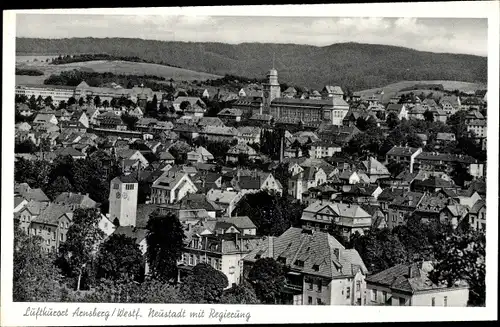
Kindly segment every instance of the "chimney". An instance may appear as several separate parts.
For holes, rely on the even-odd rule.
[[[273,236],[268,236],[268,254],[270,258],[274,258],[274,243]]]
[[[409,264],[408,271],[408,278],[413,278],[412,274],[414,273],[414,269],[412,263],[410,266]]]

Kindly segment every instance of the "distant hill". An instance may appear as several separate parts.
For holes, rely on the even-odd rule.
[[[487,82],[487,58],[473,55],[431,53],[393,46],[352,43],[341,43],[323,47],[305,45],[285,44],[245,43],[235,45],[219,43],[175,42],[120,38],[91,38],[47,39],[17,38],[16,50],[17,54],[24,53],[50,54],[103,53],[119,56],[134,56],[158,63],[164,63],[196,71],[219,75],[230,74],[255,78],[262,78],[272,66],[273,51],[275,55],[275,67],[278,71],[280,81],[292,85],[320,88],[327,84],[339,85],[346,89],[355,91],[379,87],[404,80],[452,80],[468,82]]]
[[[486,83],[474,83],[457,81],[435,80],[428,80],[426,81],[403,81],[387,85],[382,87],[363,90],[355,93],[363,98],[369,97],[376,93],[383,91],[384,93],[381,97],[382,103],[388,103],[391,97],[405,93],[413,92],[416,95],[432,93],[435,98],[441,98],[444,93],[440,91],[425,89],[420,89],[416,88],[407,91],[404,89],[423,84],[436,85],[441,85],[447,91],[451,91],[458,90],[466,93],[470,92],[473,93],[477,90],[487,89]]]
[[[18,63],[17,67],[21,69],[35,69],[44,73],[42,76],[24,76],[20,75],[16,76],[16,82],[20,84],[42,84],[44,80],[52,74],[59,74],[63,71],[67,71],[75,69],[84,70],[90,72],[99,72],[97,73],[111,72],[115,74],[132,75],[153,75],[163,77],[168,80],[171,78],[176,81],[191,81],[195,80],[200,81],[210,79],[216,79],[222,77],[217,75],[194,71],[186,69],[154,64],[137,62],[119,61],[115,60],[109,61],[97,60],[77,63],[73,63],[57,65],[50,65],[49,63],[41,61],[27,63],[22,61]]]

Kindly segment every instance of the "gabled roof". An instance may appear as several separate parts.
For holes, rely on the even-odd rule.
[[[243,112],[241,109],[230,108],[226,108],[222,110],[218,113],[218,116],[231,116],[235,117],[242,116]]]
[[[160,160],[173,160],[175,159],[172,154],[168,151],[165,151],[161,152],[159,156]]]
[[[65,206],[52,203],[47,207],[41,211],[40,215],[31,221],[33,222],[52,225],[59,225],[59,220],[63,215],[67,215],[69,219],[72,219],[73,214],[72,210]]]
[[[454,107],[458,106],[459,104],[459,99],[457,96],[453,95],[449,96],[443,96],[440,101],[440,104],[448,103]]]
[[[359,206],[360,205],[355,204],[343,203],[320,200],[309,205],[304,211],[302,219],[305,218],[310,217],[309,213],[317,213],[327,208],[334,212],[338,215],[343,217],[352,218],[367,218],[372,216]]]
[[[84,194],[68,192],[64,192],[60,194],[54,199],[54,203],[59,203],[65,205],[76,205],[87,208],[91,208],[95,207],[97,203],[88,196],[89,195]]]
[[[252,262],[256,261],[260,257],[269,257],[270,253],[269,244],[272,243],[272,257],[276,260],[285,260],[286,264],[294,271],[299,271],[306,274],[332,278],[347,276],[353,276],[359,271],[366,274],[367,270],[361,258],[356,250],[352,249],[346,249],[332,236],[326,232],[307,230],[299,228],[291,227],[279,237],[273,237],[272,242],[264,242],[258,247],[245,256],[243,260]]]
[[[433,268],[431,262],[421,262],[423,263],[400,264],[370,276],[365,277],[368,284],[375,284],[388,287],[394,291],[410,294],[421,292],[437,291],[445,289],[452,289],[456,287],[468,287],[465,282],[459,282],[450,288],[445,285],[438,285],[432,282],[429,278],[429,272],[431,272]]]
[[[387,155],[394,156],[410,156],[412,155],[419,150],[419,148],[405,147],[393,146],[387,153]]]
[[[456,139],[455,134],[453,133],[437,133],[436,139],[438,140],[447,141],[455,141]]]
[[[416,208],[418,203],[420,203],[420,202],[424,196],[424,193],[414,192],[403,192],[398,196],[391,202],[390,206],[401,206],[413,208]],[[380,200],[380,195],[379,198]]]
[[[390,103],[386,108],[386,111],[393,111],[399,113],[400,113],[404,106],[404,104],[394,104]]]
[[[222,217],[219,221],[225,222],[231,224],[235,226],[239,229],[254,229],[258,228],[256,226],[248,216],[234,216],[232,217]]]
[[[113,180],[117,179],[123,183],[138,183],[136,178],[131,174],[127,175],[122,175],[114,178]]]
[[[473,206],[470,210],[469,212],[473,214],[478,214],[479,210],[486,205],[486,202],[483,200],[478,200]]]
[[[171,190],[175,188],[184,177],[189,179],[189,177],[185,172],[181,171],[175,171],[172,169],[170,170],[165,172],[153,183],[153,187]]]
[[[323,90],[329,93],[334,94],[342,95],[345,93],[342,90],[340,86],[336,86],[326,85]]]
[[[227,204],[231,203],[233,200],[239,196],[238,192],[219,189],[210,189],[207,194],[207,199],[216,203],[220,203]]]
[[[39,188],[32,189],[27,183],[19,183],[21,184],[15,183],[15,188],[14,192],[19,194],[28,201],[33,201],[46,202],[50,201],[43,191]]]

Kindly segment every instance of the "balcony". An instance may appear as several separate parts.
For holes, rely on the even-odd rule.
[[[300,292],[300,294],[303,290],[303,285],[301,284],[294,283],[287,281],[285,281],[284,287],[286,288],[284,289],[290,291],[294,293],[296,292]]]

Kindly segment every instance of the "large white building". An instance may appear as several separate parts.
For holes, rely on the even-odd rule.
[[[120,226],[136,226],[137,203],[138,199],[138,183],[136,179],[130,175],[123,175],[125,176],[116,177],[111,181],[109,199],[109,210],[110,220],[112,223],[116,219],[118,219]]]

